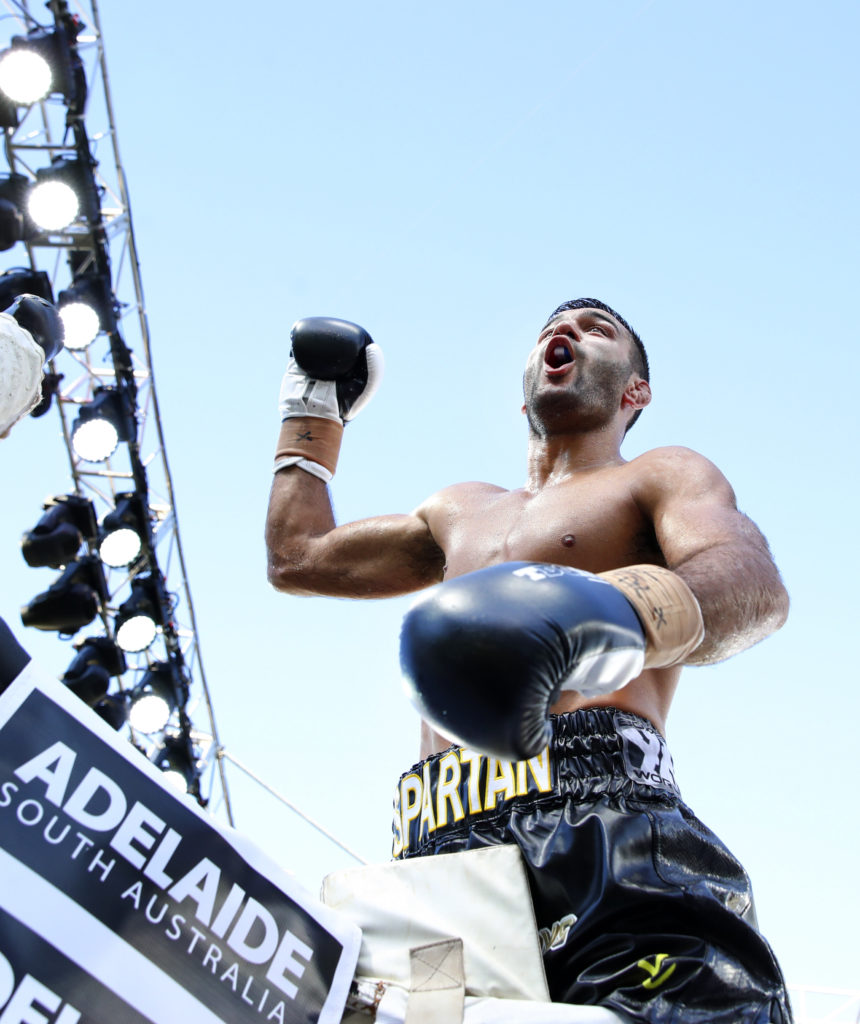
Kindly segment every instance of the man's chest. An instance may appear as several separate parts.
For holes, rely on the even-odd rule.
[[[568,565],[594,572],[643,561],[660,563],[662,559],[652,525],[642,513],[626,488],[617,486],[565,485],[549,488],[533,496],[521,491],[501,492],[479,495],[451,510],[438,541],[446,553],[447,577],[506,561],[541,561]]]

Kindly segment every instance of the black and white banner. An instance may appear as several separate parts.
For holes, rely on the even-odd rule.
[[[322,905],[252,845],[211,820],[191,801],[173,794],[151,765],[54,680],[43,678],[31,662],[0,700],[0,1024],[138,1023],[167,1024],[333,1023],[340,1020],[358,954],[361,933],[353,924]]]

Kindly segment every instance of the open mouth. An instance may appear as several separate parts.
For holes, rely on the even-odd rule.
[[[556,340],[548,345],[544,355],[545,365],[551,370],[559,371],[564,369],[573,363],[573,354],[571,349],[568,344],[562,341]]]

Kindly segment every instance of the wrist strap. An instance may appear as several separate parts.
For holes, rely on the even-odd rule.
[[[667,569],[652,565],[636,565],[597,574],[618,588],[632,605],[639,618],[646,636],[646,648],[644,668],[659,668],[682,664],[704,639],[704,626],[700,607],[693,593],[680,576]]]
[[[343,423],[322,417],[306,416],[286,418],[282,423],[275,455],[275,470],[294,464],[299,465],[305,460],[319,465],[327,471],[330,479],[335,472],[343,433]],[[296,458],[296,462],[287,462],[283,460]]]
[[[291,456],[282,458],[276,460],[273,469],[273,473],[277,473],[281,470],[294,466],[301,469],[310,474],[317,477],[326,483],[330,482],[333,476],[325,467],[319,464],[297,456]]]

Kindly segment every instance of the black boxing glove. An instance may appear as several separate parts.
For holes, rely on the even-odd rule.
[[[645,667],[664,667],[682,662],[704,636],[700,608],[686,584],[671,571],[654,566],[638,566],[597,575],[562,566],[517,562],[501,564],[451,579],[424,593],[405,616],[400,639],[400,660],[410,698],[424,718],[439,732],[459,743],[500,758],[518,760],[538,755],[549,740],[548,712],[562,690],[572,689],[588,696],[611,693],[637,677]]]
[[[370,400],[380,383],[383,370],[383,360],[380,348],[363,328],[351,322],[333,318],[314,317],[296,321],[291,331],[292,346],[279,397],[279,411],[283,424],[276,454],[275,471],[295,465],[327,481],[331,479],[336,466],[344,423],[354,418]]]

